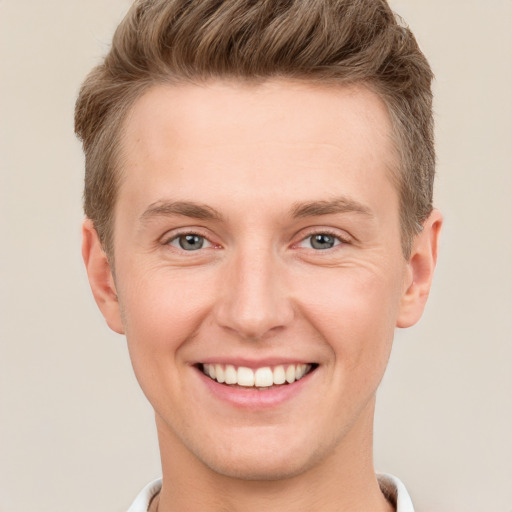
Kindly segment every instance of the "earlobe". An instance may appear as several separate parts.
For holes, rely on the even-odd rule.
[[[404,291],[401,299],[399,315],[397,321],[397,327],[403,328],[412,326],[421,318],[430,290],[437,258],[439,239],[442,223],[442,214],[434,209],[423,225],[423,229],[415,238],[407,265],[407,270],[404,285]]]
[[[91,219],[86,219],[83,224],[82,229],[82,255],[86,268],[91,289],[96,302],[110,328],[114,331],[120,334],[124,334],[124,330],[122,322],[120,308],[112,272],[106,255],[102,247],[96,230]]]

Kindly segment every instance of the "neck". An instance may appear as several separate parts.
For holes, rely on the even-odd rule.
[[[373,403],[368,410],[363,412],[363,416],[327,458],[299,474],[278,480],[248,480],[220,474],[210,469],[193,455],[157,417],[157,423],[162,460],[163,484],[158,500],[158,512],[227,512],[309,512],[317,509],[326,512],[392,512],[394,509],[381,492],[374,472],[372,450]]]

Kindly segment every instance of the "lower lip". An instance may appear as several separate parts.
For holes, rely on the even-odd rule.
[[[210,392],[217,398],[234,406],[245,409],[257,409],[278,407],[290,400],[301,392],[310,380],[312,376],[317,370],[312,371],[294,383],[282,385],[261,391],[253,387],[234,387],[220,383],[206,376],[201,370],[197,369],[197,373]]]

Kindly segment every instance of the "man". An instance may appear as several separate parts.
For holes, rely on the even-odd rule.
[[[384,0],[263,0],[144,0],[136,2],[117,30],[108,56],[86,79],[76,106],[76,129],[86,153],[85,213],[83,253],[93,294],[110,328],[125,335],[136,377],[155,411],[164,478],[143,489],[129,512],[152,511],[412,511],[405,487],[395,477],[374,474],[372,455],[372,430],[376,391],[387,364],[395,328],[411,326],[420,318],[430,289],[442,218],[432,207],[434,164],[431,101],[431,71],[409,30],[398,23]]]

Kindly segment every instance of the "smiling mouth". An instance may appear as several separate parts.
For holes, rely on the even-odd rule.
[[[303,378],[317,368],[318,364],[314,363],[308,364],[288,364],[262,367],[254,369],[242,366],[237,367],[229,364],[208,364],[204,363],[197,366],[208,377],[217,382],[231,387],[252,388],[257,389],[262,391],[271,389],[281,386],[289,385]]]

